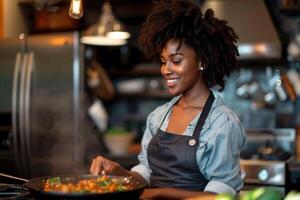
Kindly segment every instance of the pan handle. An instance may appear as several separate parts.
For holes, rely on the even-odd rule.
[[[25,182],[29,182],[29,180],[28,179],[24,179],[19,177],[14,176],[2,173],[0,173],[0,176],[8,178],[17,180]]]

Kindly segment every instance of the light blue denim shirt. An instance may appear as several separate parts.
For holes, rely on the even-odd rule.
[[[220,96],[215,94],[215,100],[199,137],[199,145],[196,154],[197,158],[196,159],[199,169],[207,180],[209,181],[204,191],[219,193],[229,193],[233,195],[242,188],[243,184],[240,172],[240,152],[245,142],[246,136],[245,131],[235,113],[226,106]],[[163,123],[161,123],[168,110],[179,100],[180,96],[178,96],[173,98],[170,102],[156,108],[147,118],[146,126],[141,145],[141,151],[138,157],[140,163],[132,168],[131,170],[140,174],[149,184],[151,171],[148,163],[147,154],[147,150],[149,142],[153,136],[157,133],[158,127],[165,131],[168,125],[169,119],[168,115]],[[188,126],[183,134],[191,136],[201,113],[199,113],[193,121]]]

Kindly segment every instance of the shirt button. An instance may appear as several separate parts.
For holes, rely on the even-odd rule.
[[[194,146],[196,144],[196,140],[194,139],[190,139],[189,141],[189,145],[192,146]]]

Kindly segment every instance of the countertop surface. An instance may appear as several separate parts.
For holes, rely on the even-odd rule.
[[[181,199],[186,200],[214,200],[216,195],[207,193],[195,192],[186,191],[178,189],[170,188],[152,188],[148,189],[144,189],[140,197],[141,200],[153,200],[160,199],[177,200]]]
[[[187,197],[187,191],[180,190],[171,188],[159,188],[155,189],[151,188],[147,188],[142,191],[141,195],[137,196],[132,194],[128,194],[124,196],[125,199],[130,200],[161,200],[165,199],[172,200],[214,200],[216,195],[211,194],[207,193],[195,192],[190,193]],[[11,199],[22,200],[51,199],[51,200],[56,199],[56,200],[69,199],[62,196],[53,196],[39,193],[37,194],[23,188],[15,186],[5,190],[4,191],[3,184],[0,184],[2,187],[0,194],[0,199]],[[104,198],[108,197],[111,200],[120,198],[120,195],[114,195],[112,196],[105,196]],[[91,197],[87,199],[98,199],[99,197]],[[74,199],[85,199],[84,197],[78,198],[78,196]],[[102,195],[101,199],[104,197]]]

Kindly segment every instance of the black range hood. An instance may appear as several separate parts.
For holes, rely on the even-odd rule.
[[[267,64],[283,62],[282,55],[282,45],[265,2],[262,0],[207,0],[202,2],[201,9],[204,12],[207,8],[212,8],[218,18],[226,20],[229,26],[233,27],[239,37],[238,48],[240,55],[238,59],[243,62],[257,63],[262,61]]]

